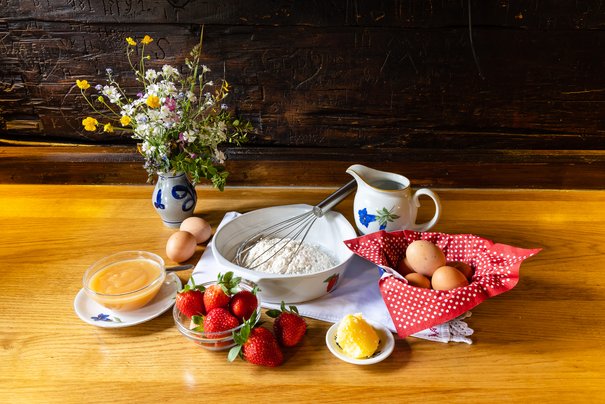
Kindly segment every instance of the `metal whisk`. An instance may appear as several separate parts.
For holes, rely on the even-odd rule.
[[[320,218],[327,212],[339,203],[355,189],[356,185],[356,180],[351,180],[315,206],[309,211],[292,217],[272,225],[251,236],[241,243],[236,253],[235,259],[235,263],[240,266],[252,269],[259,267],[275,256],[289,244],[295,241],[300,243],[290,257],[290,262],[298,251],[306,237],[316,220]],[[250,262],[246,263],[246,259],[249,252],[256,244],[265,239],[271,239],[276,241],[259,254]]]

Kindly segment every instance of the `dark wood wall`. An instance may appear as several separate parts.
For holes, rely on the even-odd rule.
[[[90,0],[0,0],[0,182],[91,183],[144,183],[146,178],[132,140],[124,137],[84,133],[78,123],[89,111],[74,86],[75,80],[103,81],[107,67],[124,76],[129,69],[124,56],[124,37],[150,35],[156,39],[151,47],[160,64],[182,64],[204,24],[204,61],[218,77],[225,76],[235,88],[228,101],[235,112],[252,122],[259,132],[245,147],[227,150],[230,185],[334,185],[346,180],[345,168],[355,162],[402,173],[418,185],[441,187],[603,188],[605,178],[605,3],[598,1],[432,1],[426,0],[372,1]]]

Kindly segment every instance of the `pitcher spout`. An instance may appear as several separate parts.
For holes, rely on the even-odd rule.
[[[353,176],[353,177],[356,181],[358,187],[362,186],[367,185],[366,180],[365,182],[364,177],[368,168],[362,165],[358,164],[354,164],[347,168],[346,172]]]
[[[379,191],[399,191],[408,188],[410,184],[408,179],[398,174],[377,170],[360,164],[351,165],[351,166],[345,171],[354,177],[358,184],[358,188],[361,186],[367,186]]]

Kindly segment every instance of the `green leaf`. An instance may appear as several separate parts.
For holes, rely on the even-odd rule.
[[[241,345],[237,345],[233,347],[232,347],[229,352],[227,358],[229,362],[232,362],[240,355],[242,347]]]
[[[269,309],[271,310],[267,310],[266,313],[269,317],[273,318],[277,318],[281,313],[281,311],[276,309]]]

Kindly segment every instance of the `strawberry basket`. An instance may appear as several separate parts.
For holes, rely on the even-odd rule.
[[[450,321],[490,298],[512,289],[518,282],[521,263],[528,258],[538,253],[541,249],[524,249],[494,242],[471,234],[449,234],[434,232],[420,232],[404,230],[392,232],[381,231],[345,241],[346,246],[356,254],[380,267],[384,272],[379,281],[379,287],[382,297],[399,336],[404,338],[422,330]],[[445,254],[447,261],[461,261],[470,265],[474,271],[470,285],[447,291],[428,289],[411,286],[395,269],[404,258],[407,246],[414,241],[420,239],[429,241],[438,246]]]

